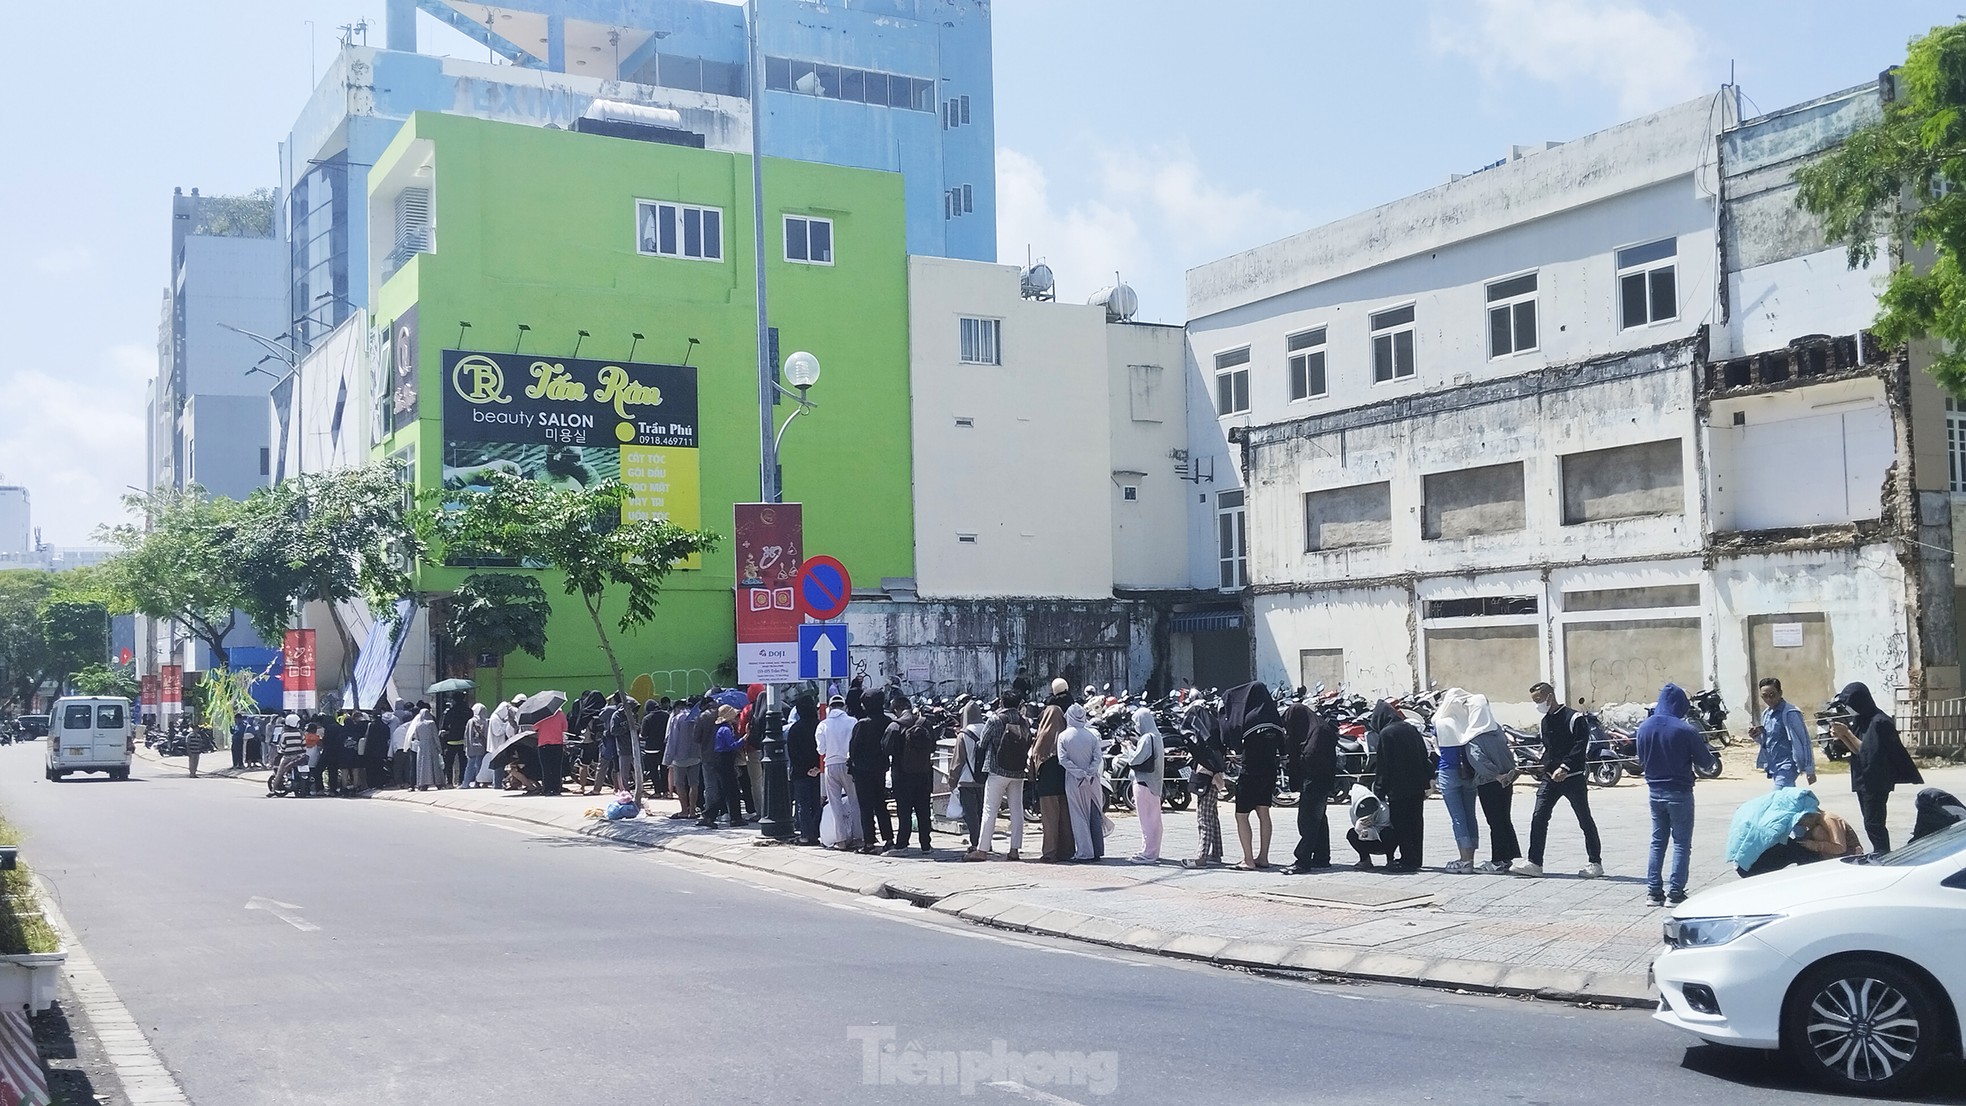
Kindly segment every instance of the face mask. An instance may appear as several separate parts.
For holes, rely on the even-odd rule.
[[[1552,712],[1556,708],[1557,704],[1554,699],[1546,699],[1536,705],[1540,713],[1546,715]]]

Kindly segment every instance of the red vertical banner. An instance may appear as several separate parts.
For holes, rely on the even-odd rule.
[[[140,701],[139,714],[155,716],[158,712],[160,684],[159,676],[154,673],[143,675],[140,680]]]
[[[796,679],[798,628],[800,621],[794,591],[794,579],[803,560],[802,504],[735,504],[736,635],[739,683],[786,683]]]
[[[162,665],[159,672],[159,718],[174,717],[182,713],[182,676],[183,670],[181,665]]]
[[[288,711],[313,710],[317,705],[315,662],[316,631],[310,629],[290,629],[285,632],[283,644],[283,704]]]

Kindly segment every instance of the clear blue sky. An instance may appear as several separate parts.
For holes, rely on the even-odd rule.
[[[1061,297],[1081,299],[1118,271],[1140,291],[1143,318],[1180,322],[1185,268],[1413,192],[1498,158],[1510,144],[1572,138],[1717,88],[1733,69],[1755,108],[1772,109],[1875,78],[1919,31],[1958,18],[1957,0],[1790,0],[1711,4],[1576,0],[1447,0],[1348,4],[1277,0],[997,0],[995,10],[1002,260],[1023,260],[1027,244],[1058,271]],[[73,6],[26,0],[8,7],[16,50],[0,75],[10,113],[6,169],[0,173],[0,325],[10,344],[0,374],[9,417],[0,433],[0,482],[27,484],[46,541],[76,545],[118,514],[123,485],[142,482],[144,383],[154,371],[173,185],[227,194],[277,184],[275,150],[309,91],[309,28],[319,59],[333,51],[336,25],[365,17],[379,24],[383,0],[182,0],[166,5],[117,0],[81,16]],[[477,47],[430,32],[425,40],[474,57]]]

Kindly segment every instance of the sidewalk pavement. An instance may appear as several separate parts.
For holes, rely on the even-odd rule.
[[[686,820],[670,820],[674,801],[651,799],[641,819],[610,823],[585,813],[604,804],[605,796],[530,796],[491,790],[381,791],[371,797],[501,817],[792,877],[856,894],[897,898],[978,924],[1248,968],[1636,1006],[1654,1002],[1647,969],[1659,949],[1664,911],[1647,905],[1643,876],[1651,825],[1644,784],[1628,779],[1615,787],[1591,789],[1592,807],[1602,838],[1606,876],[1587,880],[1573,874],[1587,862],[1578,827],[1566,804],[1552,818],[1545,878],[1446,874],[1438,866],[1456,857],[1446,811],[1436,799],[1425,804],[1427,870],[1407,875],[1352,871],[1343,807],[1328,807],[1335,867],[1318,875],[1282,876],[1298,839],[1295,808],[1273,810],[1272,871],[1185,870],[1175,862],[1199,851],[1193,811],[1167,813],[1160,865],[1126,864],[1142,843],[1136,818],[1114,814],[1103,863],[961,862],[960,836],[939,823],[934,855],[873,856],[784,845],[762,838],[754,828],[705,830]],[[1731,814],[1740,802],[1767,789],[1767,781],[1734,775],[1699,784],[1690,892],[1738,878],[1722,856]],[[1845,777],[1825,775],[1816,789],[1826,807],[1862,825]],[[1908,838],[1915,788],[1900,788],[1891,801],[1893,841]],[[1533,791],[1524,783],[1515,792],[1514,823],[1526,847]],[[1966,767],[1927,770],[1927,782],[1956,792],[1966,789]],[[1222,804],[1225,851],[1231,865],[1238,857],[1231,807]],[[1031,824],[1022,849],[1036,856],[1038,828]],[[264,770],[241,775],[264,784]]]

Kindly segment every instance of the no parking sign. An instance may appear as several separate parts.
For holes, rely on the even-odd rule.
[[[828,556],[809,556],[800,567],[795,581],[795,591],[801,613],[822,621],[836,618],[845,611],[851,598],[852,588],[850,575],[844,565],[836,559]]]

